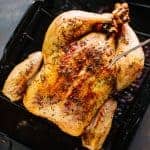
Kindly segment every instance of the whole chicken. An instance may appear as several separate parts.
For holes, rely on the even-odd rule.
[[[14,99],[19,100],[22,95],[23,98],[23,103],[27,110],[36,115],[47,119],[58,125],[61,130],[73,136],[81,136],[83,145],[84,146],[91,150],[96,150],[101,148],[109,132],[115,110],[117,106],[117,102],[111,98],[110,98],[113,91],[121,90],[131,84],[141,72],[144,65],[144,54],[142,48],[139,48],[117,61],[112,67],[108,67],[112,59],[117,55],[139,44],[138,39],[132,29],[128,24],[129,17],[128,16],[128,5],[125,3],[121,4],[117,4],[115,10],[111,13],[99,14],[75,10],[66,12],[56,17],[49,27],[46,33],[42,49],[43,63],[41,68],[35,67],[38,71],[36,75],[32,76],[32,80],[26,77],[26,90],[24,89],[19,98],[14,96],[16,91],[8,94],[7,91],[13,86],[17,88],[19,85],[9,84],[6,79],[3,89],[3,93],[14,101]],[[13,75],[18,69],[14,68],[14,69],[7,79],[14,80]],[[21,68],[26,70],[26,65]],[[18,73],[16,78],[21,78]],[[39,58],[39,64],[42,62]]]

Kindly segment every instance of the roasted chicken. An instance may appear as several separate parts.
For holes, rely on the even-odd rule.
[[[3,93],[13,101],[23,98],[23,103],[27,110],[36,115],[47,119],[58,125],[61,130],[73,136],[81,136],[83,145],[84,146],[91,150],[96,150],[101,148],[110,130],[113,116],[117,105],[117,101],[110,99],[112,92],[123,89],[132,83],[141,72],[144,64],[144,54],[142,48],[139,48],[117,61],[112,67],[108,67],[112,59],[117,55],[139,44],[139,42],[134,32],[128,24],[129,17],[128,16],[128,5],[125,3],[121,4],[117,4],[115,9],[112,13],[102,14],[98,14],[75,10],[66,12],[56,17],[49,27],[45,36],[42,51],[42,53],[37,60],[37,64],[34,68],[34,63],[30,62],[30,57],[22,63],[15,67],[8,77],[3,88]],[[41,61],[43,55],[43,64],[39,70],[39,68]],[[28,68],[25,62],[33,64]],[[26,74],[26,69],[31,73]]]

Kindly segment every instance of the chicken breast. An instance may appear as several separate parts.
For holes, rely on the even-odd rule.
[[[35,75],[39,68],[41,64],[42,60],[42,56],[41,52],[35,52],[31,54],[30,54],[27,59],[26,59],[22,62],[16,66],[15,67],[11,72],[7,78],[3,87],[3,88],[2,92],[12,101],[17,101],[23,98],[23,96],[27,86],[29,80]]]
[[[91,33],[84,37],[80,40],[75,42],[70,45],[68,50],[64,56],[60,60],[58,68],[55,70],[51,64],[44,65],[42,69],[35,79],[28,88],[23,101],[24,105],[28,110],[34,114],[48,119],[56,124],[65,132],[69,134],[74,136],[78,136],[82,133],[84,129],[89,123],[99,108],[104,102],[108,97],[112,90],[115,85],[114,81],[114,73],[113,69],[109,70],[105,67],[114,56],[115,52],[114,37],[107,38],[105,34],[97,33]]]
[[[111,99],[109,99],[103,104],[97,113],[95,117],[94,117],[89,125],[85,130],[82,136],[82,142],[83,146],[88,148],[90,150],[97,150],[101,149],[104,142],[110,130],[114,114],[115,111],[117,106],[117,102]]]

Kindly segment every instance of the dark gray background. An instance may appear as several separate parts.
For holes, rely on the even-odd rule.
[[[17,25],[20,20],[28,7],[32,2],[32,0],[0,0],[0,58],[2,53],[2,50],[10,37]],[[149,107],[140,126],[139,127],[137,132],[130,146],[129,150],[149,150],[150,148],[150,107]]]

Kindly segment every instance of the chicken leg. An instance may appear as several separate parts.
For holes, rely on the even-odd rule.
[[[65,132],[74,136],[80,135],[83,131],[85,127],[90,121],[97,110],[104,102],[107,99],[113,88],[114,82],[114,69],[109,70],[105,67],[115,54],[115,43],[113,34],[108,40],[104,34],[98,33],[89,34],[83,38],[80,37],[92,31],[92,27],[98,23],[108,23],[113,22],[113,14],[101,15],[79,11],[71,11],[62,14],[56,18],[50,26],[46,34],[43,46],[42,52],[44,56],[44,64],[41,70],[28,88],[25,96],[23,101],[26,108],[31,112],[37,115],[48,119],[56,124]]]
[[[44,63],[46,64],[50,63],[51,64],[55,64],[53,63],[53,59],[57,58],[58,59],[63,53],[67,51],[67,46],[72,42],[78,40],[83,36],[93,31],[93,27],[98,25],[99,26],[105,24],[110,24],[113,28],[117,28],[118,26],[119,25],[124,23],[128,21],[129,19],[129,14],[128,16],[129,11],[127,3],[122,3],[124,4],[117,4],[114,11],[111,13],[106,13],[100,14],[88,12],[77,10],[68,11],[63,13],[57,17],[56,17],[52,23],[49,27],[46,34],[43,45],[42,52],[44,56]],[[55,61],[56,65],[58,61]],[[98,30],[101,31],[101,28]]]
[[[82,142],[83,146],[88,148],[90,150],[97,150],[101,149],[106,138],[110,130],[114,114],[115,111],[117,106],[117,102],[111,99],[108,99],[100,108],[98,112],[94,118],[93,118],[91,122],[85,130],[82,136]]]
[[[102,145],[110,129],[114,111],[116,107],[116,103],[109,101],[104,104],[114,89],[121,90],[131,83],[137,76],[143,67],[144,61],[144,56],[141,49],[134,53],[123,58],[110,68],[108,68],[110,62],[116,54],[118,54],[122,51],[128,50],[132,46],[138,43],[137,37],[132,30],[127,24],[123,25],[124,23],[128,21],[128,8],[126,4],[119,4],[113,13],[103,14],[98,14],[79,11],[71,11],[63,13],[54,20],[48,29],[44,41],[42,51],[44,58],[44,64],[40,70],[31,82],[27,89],[26,93],[23,100],[24,105],[32,114],[46,118],[59,126],[61,130],[71,135],[76,136],[83,134],[83,143],[85,146],[97,148]],[[110,36],[100,33],[103,25],[108,23],[112,26],[109,31],[111,32]],[[109,106],[106,116],[101,118],[100,113]],[[113,33],[112,30],[121,34],[119,37],[118,45],[116,45],[116,36],[120,34]],[[93,26],[101,25],[98,31],[94,33]],[[86,137],[92,133],[95,135]],[[131,72],[129,70],[132,65]],[[101,122],[104,118],[105,122]],[[24,80],[27,82],[28,78]],[[95,129],[90,128],[94,126]],[[110,105],[112,102],[112,108]],[[104,127],[106,124],[106,130]],[[96,115],[99,110],[99,113]],[[97,125],[95,125],[96,121]],[[101,130],[97,129],[101,128]]]

